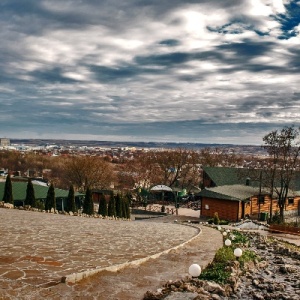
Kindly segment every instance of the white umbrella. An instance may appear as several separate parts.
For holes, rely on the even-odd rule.
[[[157,185],[153,187],[149,190],[154,191],[168,191],[172,192],[172,188],[169,187],[165,185]]]

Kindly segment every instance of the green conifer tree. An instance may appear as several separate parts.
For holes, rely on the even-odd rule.
[[[25,205],[30,205],[32,207],[36,207],[36,201],[34,188],[32,182],[30,178],[28,180],[26,192]]]
[[[45,209],[46,211],[50,211],[53,207],[54,210],[56,210],[56,204],[55,191],[53,183],[52,182],[48,190],[47,195],[46,201],[45,204]]]
[[[130,219],[131,215],[130,206],[131,206],[132,196],[131,194],[127,194],[124,200],[124,208],[125,212],[124,214],[124,218]]]
[[[122,198],[121,205],[122,214],[122,218],[125,218],[126,220],[127,216],[126,203],[126,199]]]
[[[113,192],[112,192],[110,196],[110,199],[108,205],[108,216],[113,217],[111,216],[116,216],[115,198]]]
[[[92,195],[90,188],[88,187],[86,191],[85,198],[83,204],[83,213],[90,215],[93,215],[94,213],[94,206],[93,202]]]
[[[107,204],[105,197],[103,194],[100,194],[99,204],[99,208],[98,213],[99,214],[103,216],[107,216],[108,215],[108,211]]]
[[[123,200],[119,193],[118,192],[115,198],[116,214],[117,217],[122,218],[123,216],[123,210],[122,208]]]
[[[3,202],[14,204],[12,188],[12,184],[11,179],[9,173],[6,178],[6,180],[5,184],[3,197],[2,201],[5,201]]]
[[[68,197],[67,198],[65,211],[67,212],[71,212],[70,211],[74,213],[76,211],[75,198],[75,194],[74,187],[72,184],[69,189]]]
[[[129,219],[131,218],[130,205],[130,201],[127,199],[125,202],[126,214],[126,218]]]

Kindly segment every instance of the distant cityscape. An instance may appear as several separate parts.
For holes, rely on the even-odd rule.
[[[122,141],[118,142],[112,141],[78,140],[45,139],[18,139],[0,138],[0,148],[4,149],[22,151],[50,151],[59,155],[68,152],[93,152],[113,150],[124,151],[134,151],[161,150],[181,148],[182,149],[200,150],[206,148],[210,148],[212,149],[219,148],[229,153],[233,153],[249,155],[264,155],[265,151],[261,146],[247,145],[221,144],[190,143],[160,142],[130,142]]]

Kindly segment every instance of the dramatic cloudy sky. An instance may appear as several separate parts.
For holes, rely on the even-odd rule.
[[[123,141],[167,141],[212,143],[261,144],[263,135],[274,129],[292,125],[298,126],[300,113],[300,1],[277,0],[88,0],[0,0],[0,136],[14,138],[51,138]]]

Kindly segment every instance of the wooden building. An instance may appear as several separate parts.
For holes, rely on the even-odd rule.
[[[247,217],[255,219],[260,218],[262,214],[268,215],[272,211],[273,215],[277,211],[279,211],[278,202],[276,198],[271,199],[271,197],[267,190],[260,188],[258,183],[246,176],[242,177],[240,169],[232,168],[211,167],[209,168],[204,168],[203,176],[205,188],[199,193],[197,195],[201,197],[201,215],[207,217],[213,217],[216,211],[221,219],[232,221],[238,221]],[[290,191],[285,203],[285,215],[300,215],[300,191]]]

